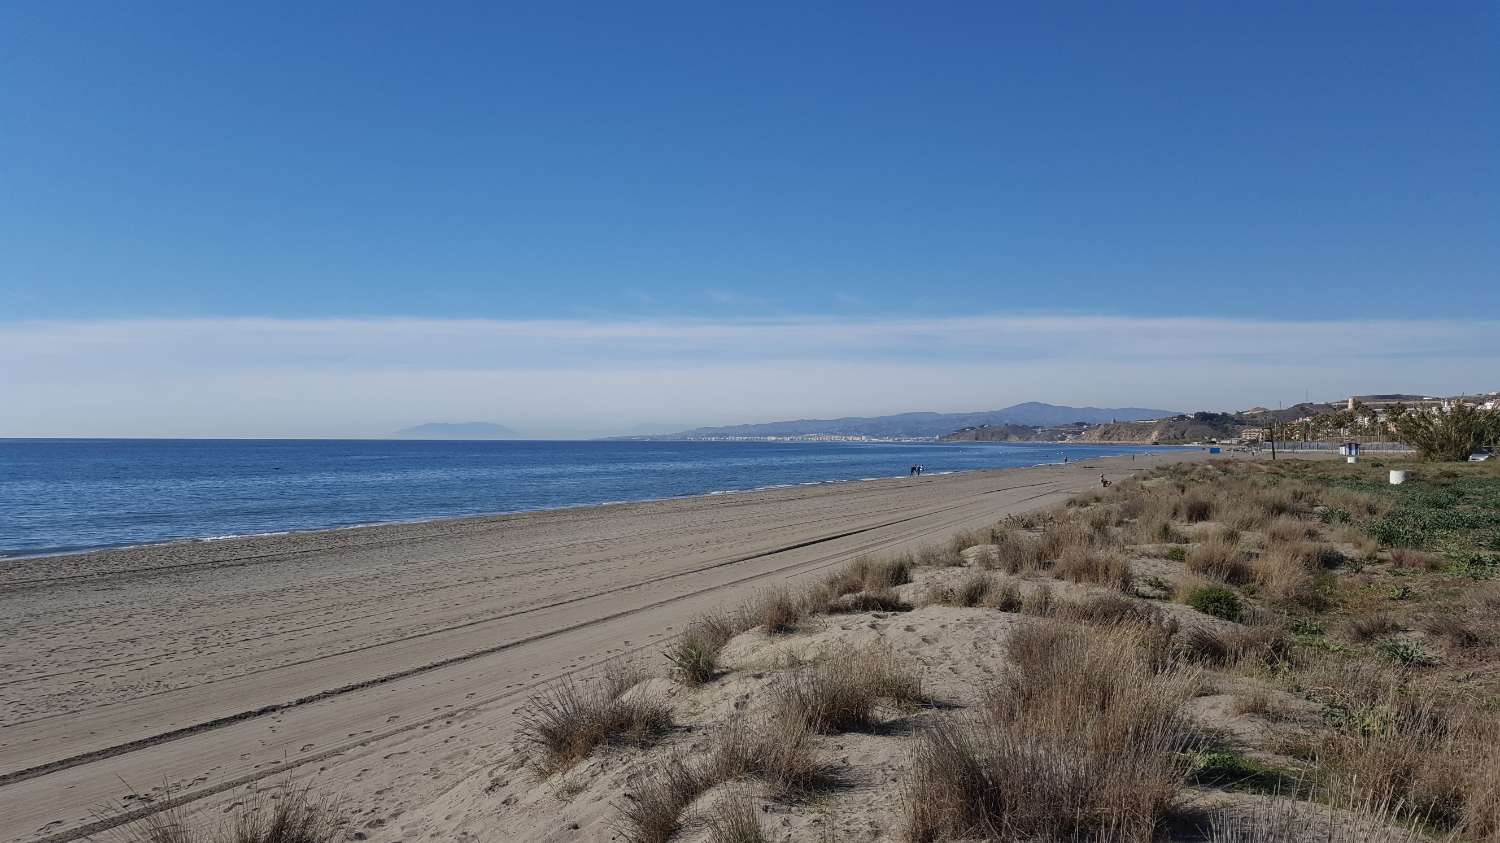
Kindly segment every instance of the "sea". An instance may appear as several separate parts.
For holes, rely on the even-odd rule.
[[[801,485],[855,482],[908,475],[911,464],[922,464],[927,475],[1054,463],[1107,455],[1172,450],[1160,447],[1077,444],[609,441],[500,441],[0,439],[0,559],[187,540],[199,540],[702,495],[718,495]]]

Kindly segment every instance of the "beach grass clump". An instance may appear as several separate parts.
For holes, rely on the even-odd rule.
[[[921,601],[927,605],[942,605],[969,608],[982,606],[997,582],[989,572],[976,571],[966,576],[956,584],[945,584],[933,583],[929,584]]]
[[[1179,665],[1160,667],[1128,628],[1108,637],[1076,628],[1037,626],[1020,631],[1011,641],[1012,669],[989,693],[982,714],[971,720],[946,719],[923,729],[904,790],[906,838],[914,843],[977,837],[992,839],[1148,841],[1182,785],[1195,735],[1178,710],[1197,686],[1196,673]]]
[[[1081,583],[1102,585],[1123,592],[1131,591],[1132,578],[1130,565],[1119,551],[1113,548],[1088,547],[1075,545],[1064,550],[1053,569],[1052,574],[1059,578]]]
[[[683,826],[682,814],[688,806],[712,785],[706,777],[680,757],[674,755],[656,767],[651,774],[643,778],[616,806],[618,813],[617,828],[622,838],[630,843],[667,843]]]
[[[778,709],[784,719],[802,723],[815,732],[830,733],[871,730],[878,725],[882,704],[907,709],[924,701],[920,678],[909,666],[898,661],[888,644],[841,648],[813,667],[789,673],[782,677],[776,687]]]
[[[344,839],[346,823],[335,800],[315,794],[308,785],[296,786],[289,781],[278,787],[258,790],[247,799],[238,800],[217,825],[207,827],[195,826],[182,806],[147,815],[123,827],[118,838],[126,843],[329,843]]]
[[[1283,607],[1309,609],[1320,612],[1327,607],[1328,597],[1321,578],[1304,544],[1274,546],[1249,561],[1252,578],[1259,588],[1259,595]]]
[[[1076,521],[1059,519],[1051,522],[1044,528],[1039,541],[1038,553],[1042,565],[1048,566],[1054,563],[1071,549],[1090,549],[1098,543],[1098,535],[1085,524]]]
[[[1342,627],[1346,639],[1356,643],[1365,642],[1403,630],[1402,624],[1389,614],[1377,613],[1348,618]]]
[[[1272,542],[1281,543],[1294,543],[1316,538],[1318,528],[1313,524],[1295,517],[1287,516],[1281,516],[1272,521],[1266,529],[1266,534]]]
[[[1219,581],[1234,584],[1243,584],[1252,580],[1252,569],[1236,543],[1220,536],[1215,536],[1192,546],[1183,560],[1190,571]]]
[[[1038,569],[1041,564],[1040,546],[1037,539],[1016,528],[1002,528],[994,531],[991,552],[983,557],[981,567],[991,568],[1013,574],[1024,573]]]
[[[704,818],[704,822],[710,843],[768,843],[760,825],[754,801],[743,790],[737,789],[720,798]]]
[[[796,599],[787,588],[771,588],[763,591],[744,604],[737,614],[737,626],[744,630],[760,628],[770,635],[788,634],[796,631],[808,608],[807,602]]]
[[[1008,578],[997,578],[991,582],[990,586],[981,601],[980,605],[986,608],[994,609],[1005,612],[1022,612],[1024,601],[1018,584]]]
[[[665,655],[673,666],[675,675],[686,685],[696,686],[712,680],[718,673],[718,654],[735,633],[733,623],[729,618],[716,614],[706,614],[692,620],[682,633],[667,648]]]
[[[684,827],[683,812],[703,794],[720,785],[751,777],[764,781],[773,794],[783,797],[803,797],[834,781],[830,768],[819,759],[812,744],[813,731],[801,720],[773,716],[753,719],[737,715],[719,730],[713,743],[715,751],[694,763],[677,753],[666,757],[615,805],[618,816],[615,825],[622,839],[631,843],[665,843]],[[749,833],[750,826],[740,817],[732,817],[716,806],[705,820],[712,833],[716,817],[721,822],[724,833]],[[728,837],[732,840],[756,839]]]
[[[1214,515],[1216,506],[1213,498],[1201,490],[1193,490],[1184,495],[1180,500],[1179,509],[1182,519],[1189,523],[1198,523],[1210,520]]]
[[[550,774],[568,769],[605,744],[649,745],[666,733],[672,726],[670,707],[664,699],[652,693],[630,693],[644,677],[637,669],[622,662],[608,664],[603,679],[584,683],[570,676],[552,683],[531,698],[523,708],[517,733],[518,746],[533,753],[533,764],[541,773]]]
[[[1308,830],[1313,829],[1318,843],[1417,843],[1426,839],[1416,822],[1399,820],[1391,806],[1354,801],[1349,795],[1324,797],[1323,804],[1301,801],[1294,790],[1287,792],[1263,795],[1248,808],[1221,808],[1211,813],[1205,843],[1282,843],[1310,839]]]
[[[780,716],[782,712],[774,708],[769,715],[753,719],[742,716],[736,717],[720,730],[716,743],[717,748],[706,764],[703,774],[711,786],[750,775],[766,783],[774,794],[784,797],[804,795],[823,788],[834,780],[831,768],[818,757],[813,745],[815,732],[805,720]]]

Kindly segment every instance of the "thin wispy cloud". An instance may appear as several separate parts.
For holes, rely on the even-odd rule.
[[[254,435],[376,433],[427,420],[488,419],[544,433],[556,429],[617,429],[644,422],[718,423],[788,417],[988,408],[1024,400],[1198,408],[1232,408],[1385,389],[1455,391],[1497,387],[1485,380],[1500,370],[1500,321],[1288,321],[1032,314],[910,319],[840,318],[519,320],[449,319],[158,319],[0,323],[0,435]]]

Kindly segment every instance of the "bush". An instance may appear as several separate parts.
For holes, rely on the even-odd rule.
[[[1391,413],[1390,420],[1399,439],[1417,449],[1422,459],[1429,461],[1466,461],[1469,455],[1500,440],[1500,411],[1482,409],[1460,402],[1447,409],[1399,409]]]
[[[1205,614],[1231,621],[1238,621],[1242,615],[1242,604],[1238,595],[1230,589],[1219,586],[1205,586],[1193,590],[1187,597],[1186,603],[1193,608]]]

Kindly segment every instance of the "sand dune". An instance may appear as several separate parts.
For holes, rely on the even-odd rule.
[[[1188,454],[1101,460],[1066,466],[879,481],[421,524],[182,544],[6,563],[0,570],[0,841],[70,840],[166,804],[165,795],[206,811],[217,810],[248,784],[294,778],[340,794],[370,840],[438,839],[426,809],[491,766],[514,732],[516,707],[539,685],[626,651],[654,651],[691,616],[764,587],[825,569],[863,553],[911,548],[1013,512],[1045,506],[1098,483],[1096,478],[1192,456]]]

